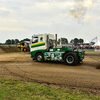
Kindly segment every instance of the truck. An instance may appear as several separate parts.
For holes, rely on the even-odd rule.
[[[32,59],[38,61],[36,62],[51,61],[62,61],[67,65],[72,65],[70,66],[76,65],[81,62],[83,61],[85,55],[85,51],[83,50],[79,50],[76,48],[69,47],[60,45],[59,47],[57,44],[57,34],[55,34],[55,37],[53,34],[49,34],[45,33],[46,34],[39,34],[35,35],[35,34],[33,35],[31,40],[30,43],[30,51],[31,57]]]

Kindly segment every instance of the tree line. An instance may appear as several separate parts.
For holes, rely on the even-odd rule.
[[[59,45],[61,40],[61,44],[66,44],[71,43],[76,46],[77,45],[80,43],[83,43],[85,41],[81,38],[79,39],[77,38],[71,39],[70,43],[67,38],[60,38],[60,40],[59,38],[57,42],[58,42]],[[28,38],[26,38],[22,40],[16,39],[7,39],[5,43],[4,44],[8,45],[12,45],[20,43],[22,41],[30,41],[30,39]],[[0,44],[2,44],[1,42]]]
[[[71,43],[76,46],[77,45],[80,43],[80,44],[84,42],[84,41],[81,37],[80,39],[76,38],[72,39],[71,40],[69,43],[67,38],[60,38],[62,39],[58,39],[58,43],[59,45],[61,40],[61,44],[66,44]]]
[[[7,45],[12,45],[10,44],[14,45],[12,44],[17,44],[21,42],[22,41],[29,41],[31,40],[27,38],[22,40],[16,39],[7,39],[5,43]]]
[[[80,44],[85,42],[84,41],[82,38],[78,39],[79,38],[75,38],[73,39],[69,42],[74,44],[72,45],[76,45],[75,46],[79,44],[80,42]]]

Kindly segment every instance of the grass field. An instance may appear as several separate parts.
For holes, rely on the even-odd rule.
[[[66,89],[55,89],[48,86],[44,86],[43,84],[39,84],[30,82],[25,82],[19,81],[8,79],[0,79],[0,100],[100,100],[100,98],[98,97],[86,95],[79,93],[77,93],[65,90]]]

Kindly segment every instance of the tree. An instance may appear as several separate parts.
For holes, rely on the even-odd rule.
[[[3,45],[3,43],[0,43],[0,45]]]
[[[9,39],[7,40],[6,40],[5,44],[9,44],[7,45],[11,44],[11,40]]]
[[[74,43],[74,42],[73,38],[70,42],[70,43]]]
[[[15,44],[15,40],[13,38],[11,41],[11,44]]]
[[[68,44],[68,42],[67,38],[61,38],[61,44]],[[58,39],[58,44],[60,44],[60,39]]]
[[[63,41],[66,43],[64,44],[68,44],[68,42],[67,38],[63,38]]]
[[[83,43],[84,41],[82,38],[78,39],[79,38],[75,38],[71,40],[70,43],[73,43],[75,46],[79,43]]]
[[[27,39],[22,39],[25,41],[30,41],[30,39],[26,38]]]
[[[78,38],[74,38],[74,45],[76,46],[79,42]]]
[[[29,41],[31,40],[27,38],[22,40],[19,42],[25,41]]]
[[[79,40],[79,43],[83,43],[84,41],[81,37]]]
[[[18,39],[15,39],[15,42],[16,44],[20,42],[19,41]]]
[[[61,44],[66,44],[65,41],[62,41]]]

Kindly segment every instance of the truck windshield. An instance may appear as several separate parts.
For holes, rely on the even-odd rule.
[[[38,37],[33,37],[32,43],[38,43]]]

